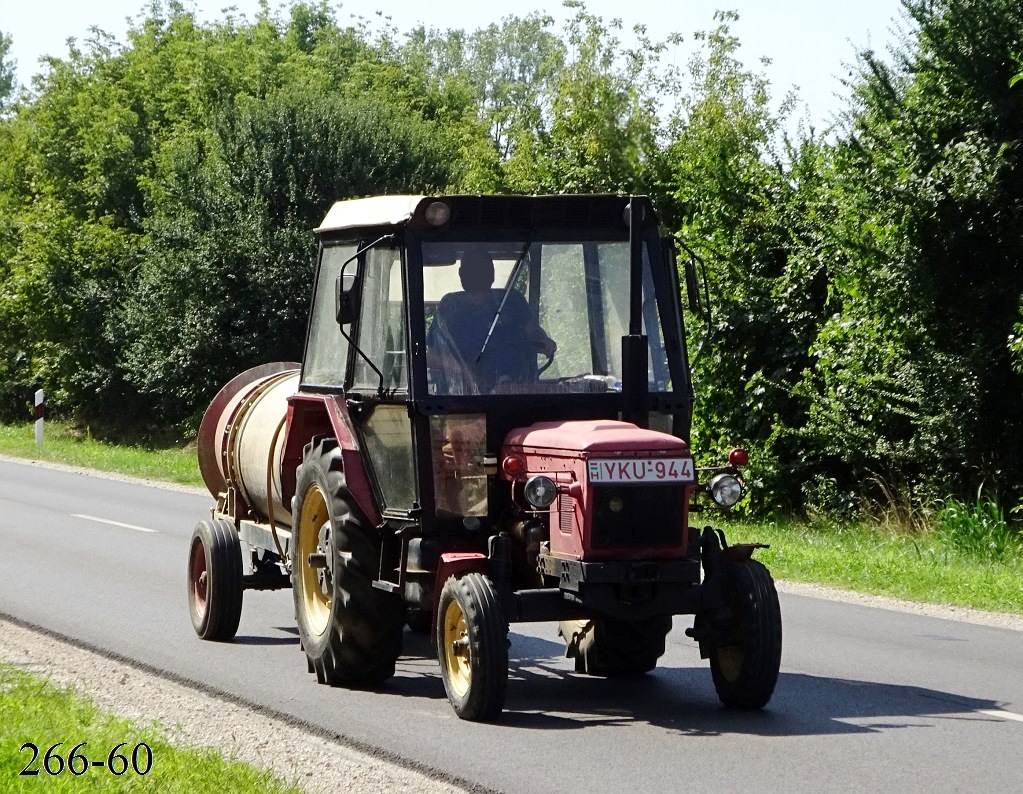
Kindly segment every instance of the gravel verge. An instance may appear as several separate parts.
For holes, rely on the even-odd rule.
[[[174,744],[213,748],[224,756],[270,770],[311,794],[389,794],[395,791],[410,794],[462,794],[472,790],[430,776],[418,770],[373,755],[234,702],[222,699],[0,617],[0,657],[21,670],[46,677],[59,686],[72,688],[92,701],[101,709],[145,726],[153,725]]]
[[[889,597],[852,592],[816,584],[779,581],[775,583],[779,592],[871,607],[875,608],[908,613],[1016,631],[1023,631],[1023,616],[1004,613],[994,613],[953,605],[930,604],[904,601]]]

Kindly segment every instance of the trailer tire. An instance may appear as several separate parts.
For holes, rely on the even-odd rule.
[[[241,549],[239,538],[232,524],[223,520],[201,521],[196,527],[191,538],[187,581],[189,610],[193,627],[200,638],[212,641],[226,641],[234,637],[237,632],[242,611],[243,591]]]
[[[395,663],[401,651],[403,620],[402,602],[395,595],[372,587],[379,568],[382,542],[354,502],[345,482],[340,449],[335,438],[319,437],[306,447],[303,462],[298,469],[293,521],[295,532],[292,582],[299,635],[310,668],[320,683],[332,685],[375,686],[395,674]],[[323,566],[310,562],[310,554],[322,555]]]
[[[459,718],[472,721],[491,721],[497,718],[503,709],[508,679],[508,625],[493,584],[487,576],[477,571],[449,577],[442,588],[437,613],[437,647],[443,682],[450,703]]]
[[[574,657],[576,672],[597,676],[611,677],[643,674],[654,669],[658,659],[665,653],[665,639],[672,626],[671,616],[658,616],[639,621],[630,621],[608,618],[581,620],[565,620],[560,622],[559,632],[567,643],[567,656]]]
[[[765,566],[755,560],[746,559],[726,564],[725,598],[733,615],[732,636],[735,642],[710,648],[709,658],[715,688],[722,704],[733,709],[753,710],[763,708],[772,696],[779,675],[782,647],[782,627],[779,601],[773,579]]]

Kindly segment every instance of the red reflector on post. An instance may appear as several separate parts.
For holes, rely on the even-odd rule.
[[[730,465],[736,467],[742,467],[748,465],[749,459],[748,453],[745,449],[736,447],[729,452],[728,459]]]

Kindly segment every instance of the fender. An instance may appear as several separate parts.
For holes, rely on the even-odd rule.
[[[304,446],[316,435],[329,434],[338,440],[346,483],[352,498],[372,526],[378,526],[381,521],[381,515],[362,458],[359,442],[343,396],[329,395],[309,395],[300,393],[289,398],[287,435],[282,460],[281,483],[285,504],[290,504],[291,498],[295,495],[297,467],[302,463]]]
[[[444,584],[450,576],[476,571],[487,574],[489,566],[489,559],[486,554],[479,552],[449,552],[441,554],[437,572],[435,592],[438,598]],[[434,609],[436,613],[436,604]]]

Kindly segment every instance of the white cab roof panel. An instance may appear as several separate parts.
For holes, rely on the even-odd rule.
[[[356,199],[336,202],[330,209],[321,226],[314,230],[319,233],[359,227],[376,226],[398,226],[408,221],[418,205],[425,197],[420,195],[396,195]]]

